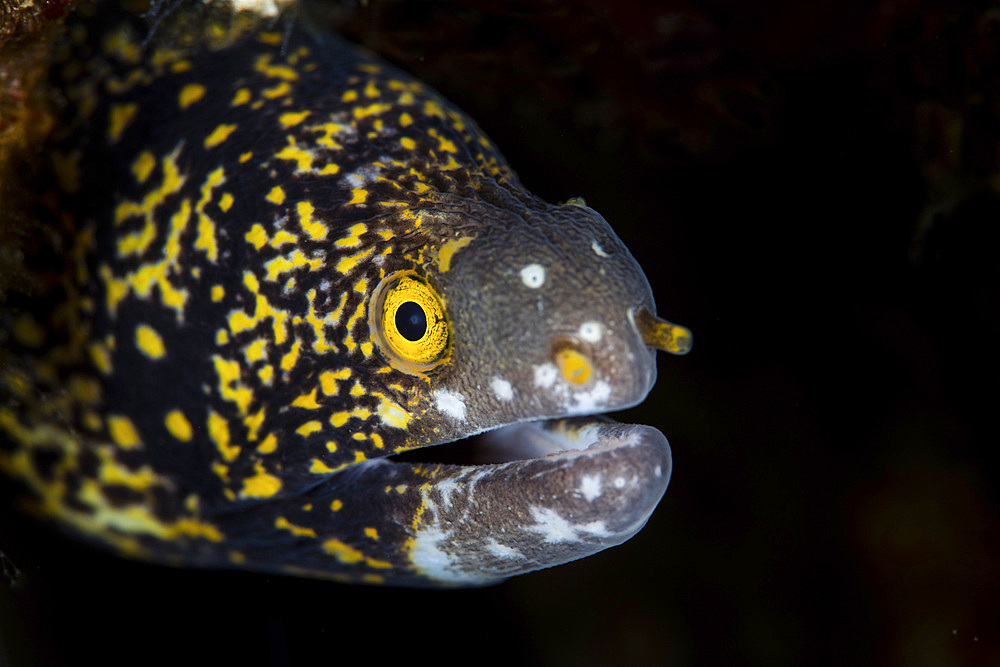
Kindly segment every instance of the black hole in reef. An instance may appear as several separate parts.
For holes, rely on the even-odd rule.
[[[416,341],[423,337],[427,329],[427,323],[426,316],[422,307],[414,301],[408,301],[400,305],[396,312],[395,319],[396,328],[403,337],[410,341]]]

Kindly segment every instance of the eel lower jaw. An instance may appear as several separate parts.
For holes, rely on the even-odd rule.
[[[413,566],[422,577],[437,583],[457,585],[481,585],[581,558],[626,541],[642,528],[665,492],[671,473],[671,451],[666,439],[655,427],[617,423],[599,415],[513,424],[442,446],[420,450],[418,456],[392,457],[392,467],[426,467],[426,463],[444,463],[442,456],[455,449],[469,456],[434,468],[434,475],[423,487],[423,512],[415,528],[409,556]]]

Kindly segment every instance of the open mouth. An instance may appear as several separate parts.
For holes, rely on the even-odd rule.
[[[590,415],[515,423],[454,441],[408,451],[391,457],[395,461],[413,463],[431,463],[464,466],[480,466],[559,456],[574,457],[588,451],[590,455],[645,440],[652,446],[658,446],[654,441],[664,437],[656,429],[642,425],[622,424],[602,415]]]
[[[619,423],[599,414],[516,423],[441,445],[422,448],[394,456],[390,460],[399,473],[408,468],[433,469],[430,480],[421,486],[422,506],[410,548],[410,560],[420,575],[438,582],[465,585],[483,584],[581,558],[626,541],[641,529],[664,494],[672,472],[671,450],[665,437],[652,426]],[[679,347],[674,334],[669,341],[657,340],[655,331],[638,322],[647,344],[675,353],[685,353],[690,346],[690,333]],[[683,328],[673,327],[673,333],[686,332]]]
[[[434,478],[422,487],[422,510],[409,553],[410,562],[422,576],[443,584],[470,585],[485,584],[581,558],[626,541],[641,529],[664,494],[671,474],[671,453],[666,438],[654,427],[618,423],[599,415],[518,423],[472,437],[392,457],[395,470],[433,466]]]

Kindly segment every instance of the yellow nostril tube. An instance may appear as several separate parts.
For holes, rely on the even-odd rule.
[[[638,330],[646,345],[674,354],[680,355],[687,354],[690,350],[693,342],[691,331],[681,325],[676,325],[654,315],[645,309],[639,309],[635,315],[635,320]]]
[[[556,364],[565,380],[572,385],[580,385],[586,383],[590,378],[592,374],[592,367],[589,358],[584,354],[572,348],[564,348],[557,351],[554,356]]]

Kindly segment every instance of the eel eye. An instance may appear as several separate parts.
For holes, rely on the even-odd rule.
[[[374,340],[393,368],[409,374],[420,375],[445,361],[449,347],[450,329],[440,297],[432,287],[412,273],[398,273],[384,279],[373,292],[369,320]]]

